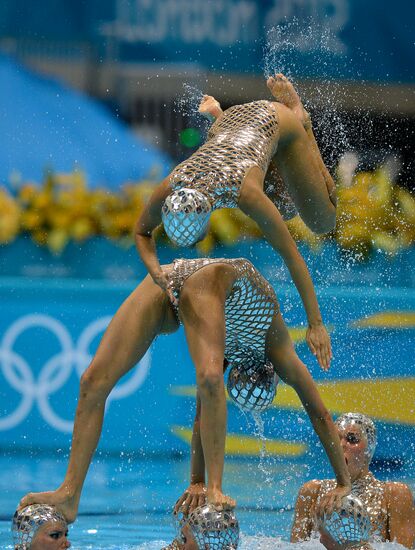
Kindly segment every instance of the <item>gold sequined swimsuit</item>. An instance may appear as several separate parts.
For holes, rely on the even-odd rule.
[[[220,208],[234,208],[238,206],[241,186],[246,175],[251,168],[255,166],[259,167],[265,174],[278,145],[279,133],[279,124],[276,111],[270,101],[261,100],[231,107],[224,112],[215,122],[210,129],[207,141],[188,159],[179,164],[172,173],[170,181],[171,187],[175,190],[185,187],[198,190],[208,196],[213,210]]]
[[[365,476],[355,481],[352,485],[351,494],[356,496],[361,500],[369,515],[371,522],[371,539],[385,541],[387,536],[388,526],[388,516],[385,495],[385,483],[377,480],[370,472]],[[317,498],[317,505],[323,496],[336,487],[336,480],[322,480],[318,497]]]
[[[272,287],[248,260],[241,258],[236,259],[196,259],[190,260],[182,259],[174,260],[172,270],[169,274],[171,288],[176,298],[180,300],[180,293],[185,282],[189,277],[205,266],[217,263],[229,264],[235,268],[238,274],[230,293],[225,302],[226,340],[225,357],[230,363],[237,356],[246,352],[246,350],[255,351],[261,356],[265,358],[265,339],[274,315],[278,310],[278,302],[274,291]]]

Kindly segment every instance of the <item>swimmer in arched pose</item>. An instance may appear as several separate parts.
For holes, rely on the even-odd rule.
[[[12,530],[14,546],[14,550],[63,550],[69,548],[71,544],[67,537],[68,535],[68,527],[65,518],[52,506],[41,504],[33,504],[17,511],[14,515],[12,523]]]
[[[415,511],[413,497],[407,484],[391,482],[382,482],[376,479],[370,471],[369,466],[374,453],[377,441],[376,428],[371,419],[361,413],[347,413],[340,416],[335,422],[352,483],[352,494],[358,497],[368,512],[371,523],[371,538],[376,540],[397,542],[408,548],[413,548],[415,541]],[[313,480],[304,484],[299,491],[295,511],[294,521],[291,534],[291,542],[301,542],[309,539],[319,530],[316,509],[320,501],[335,484],[335,480]],[[328,550],[337,550],[341,548],[328,534],[323,531],[320,540]]]
[[[305,308],[309,327],[306,340],[314,352],[326,357],[324,368],[328,368],[331,355],[330,340],[322,322],[312,281],[306,265],[279,211],[293,215],[283,196],[288,194],[280,189],[281,178],[274,176],[276,166],[302,218],[314,231],[325,232],[334,228],[336,215],[334,183],[322,159],[312,132],[310,120],[292,84],[282,74],[267,79],[267,86],[277,101],[260,101],[234,106],[223,112],[214,97],[205,96],[199,110],[214,120],[208,139],[191,157],[180,164],[155,190],[136,224],[136,247],[154,282],[168,292],[168,282],[158,262],[153,232],[163,219],[165,229],[176,243],[187,246],[202,238],[211,210],[224,207],[239,207],[258,224],[267,240],[283,259],[298,290]],[[264,187],[264,179],[269,167],[271,168]]]
[[[178,260],[162,269],[178,305],[174,306],[166,293],[148,275],[120,307],[107,329],[90,365],[82,376],[68,469],[63,484],[54,492],[30,493],[21,500],[20,507],[36,502],[54,504],[71,523],[76,518],[82,487],[101,432],[106,399],[118,380],[138,363],[158,334],[175,331],[183,323],[190,354],[196,369],[197,388],[200,399],[200,437],[207,473],[207,503],[230,509],[236,504],[233,499],[223,494],[222,487],[226,430],[226,401],[224,388],[223,371],[225,359],[229,362],[254,354],[259,368],[268,358],[279,376],[296,390],[326,451],[336,474],[337,484],[324,502],[328,507],[338,504],[342,496],[350,491],[349,476],[333,422],[322,402],[309,371],[296,354],[287,329],[280,313],[274,290],[249,261],[242,259],[200,259],[196,260]]]

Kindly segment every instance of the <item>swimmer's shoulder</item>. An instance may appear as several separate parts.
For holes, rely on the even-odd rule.
[[[308,498],[317,499],[322,487],[323,480],[313,479],[303,484],[299,491],[298,496],[300,498]]]
[[[408,485],[402,482],[385,482],[385,492],[386,498],[388,503],[392,505],[395,503],[399,504],[399,506],[405,507],[410,506],[408,507],[414,506],[414,497]]]

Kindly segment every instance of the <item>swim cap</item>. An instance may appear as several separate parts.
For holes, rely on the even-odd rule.
[[[340,510],[335,510],[329,515],[324,514],[320,525],[325,529],[338,544],[348,544],[347,548],[361,548],[361,544],[368,541],[370,535],[371,525],[370,519],[367,511],[360,499],[352,495],[348,495],[342,499],[342,504]]]
[[[377,431],[374,423],[369,417],[363,414],[350,412],[341,415],[336,419],[335,424],[344,430],[348,426],[353,425],[357,425],[361,430],[367,441],[367,449],[366,453],[370,462],[374,454],[377,443]]]
[[[233,550],[238,548],[239,540],[239,523],[233,510],[219,510],[212,505],[208,504],[197,508],[188,517],[187,522],[195,539],[199,549],[204,550],[208,548],[211,550]]]
[[[162,219],[166,233],[173,242],[179,246],[189,246],[195,244],[200,238],[206,230],[212,208],[208,199],[204,194],[196,190],[186,188],[182,188],[173,192],[166,198],[162,208]]]
[[[15,546],[15,550],[28,550],[35,535],[40,526],[48,522],[59,522],[67,526],[67,523],[63,515],[52,506],[45,504],[33,504],[15,512],[12,522],[12,527],[13,541]]]
[[[278,378],[270,361],[265,361],[261,354],[257,354],[252,353],[245,353],[230,363],[231,369],[228,376],[227,385],[227,390],[229,395],[237,405],[246,411],[255,412],[261,412],[268,408],[272,403],[275,397],[277,388]]]

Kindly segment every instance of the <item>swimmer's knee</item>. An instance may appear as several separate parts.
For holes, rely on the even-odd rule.
[[[215,394],[223,389],[224,384],[222,363],[218,361],[205,368],[199,373],[197,377],[198,389],[202,398],[208,396]]]
[[[246,213],[249,213],[254,206],[260,201],[264,198],[264,194],[262,190],[258,185],[254,185],[246,183],[241,189],[238,206]]]
[[[108,382],[105,378],[98,374],[99,368],[97,370],[97,364],[93,362],[87,370],[82,374],[80,381],[80,396],[85,399],[86,398],[97,398],[102,399],[107,397],[110,392],[112,388]]]

